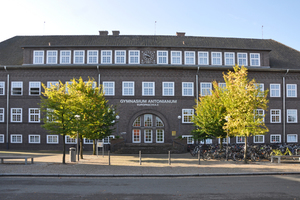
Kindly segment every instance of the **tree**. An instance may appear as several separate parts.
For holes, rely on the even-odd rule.
[[[226,85],[226,91],[225,89],[221,96],[221,99],[226,109],[227,115],[226,113],[227,121],[223,127],[224,130],[229,130],[230,136],[241,136],[245,137],[244,163],[247,163],[247,138],[251,136],[267,134],[268,130],[263,121],[264,115],[256,111],[265,110],[266,110],[268,101],[267,96],[268,90],[262,92],[253,78],[250,82],[248,79],[248,70],[243,65],[241,68],[236,65],[234,68],[234,71],[230,71],[226,74],[223,75]]]

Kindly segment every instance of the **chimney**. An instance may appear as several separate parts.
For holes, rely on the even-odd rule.
[[[120,35],[120,31],[112,31],[114,37],[115,36],[119,36]]]
[[[108,35],[108,31],[99,31],[100,36],[107,36]]]
[[[185,32],[176,32],[176,35],[179,36],[185,36]]]

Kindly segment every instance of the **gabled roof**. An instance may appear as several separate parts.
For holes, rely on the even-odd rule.
[[[61,47],[63,46],[78,47],[134,47],[138,48],[145,47],[151,47],[162,48],[166,47],[183,48],[210,48],[255,50],[270,51],[270,68],[287,69],[300,69],[300,52],[276,41],[271,39],[255,39],[233,38],[209,37],[177,36],[158,36],[136,35],[124,35],[114,36],[110,35],[106,36],[92,35],[86,35],[82,36],[16,36],[0,43],[0,65],[23,65],[23,48],[36,47],[49,47],[49,42],[52,47]]]

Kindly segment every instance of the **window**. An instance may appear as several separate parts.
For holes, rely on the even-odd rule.
[[[150,114],[145,114],[144,117],[144,126],[147,127],[152,127],[152,115]]]
[[[144,143],[152,143],[152,130],[150,129],[145,129],[144,132]]]
[[[194,65],[195,63],[195,52],[193,51],[185,51],[185,64],[188,65]]]
[[[107,96],[114,96],[115,94],[115,86],[114,88],[115,82],[103,82],[103,87],[104,95]]]
[[[270,97],[280,97],[280,84],[270,84]]]
[[[4,108],[0,108],[0,122],[4,122]]]
[[[77,144],[77,140],[78,139],[72,138],[68,135],[66,135],[65,138],[65,144]]]
[[[297,134],[287,134],[287,142],[290,143],[297,143],[298,141]]]
[[[208,52],[198,52],[198,64],[201,65],[208,65]]]
[[[133,143],[140,143],[141,141],[141,130],[139,129],[133,129],[133,134],[132,139],[133,137],[132,141],[133,139]]]
[[[287,91],[287,97],[297,97],[297,85],[295,84],[288,84],[286,85]]]
[[[143,90],[142,95],[145,96],[154,96],[155,94],[155,83],[153,82],[142,82],[142,92]]]
[[[187,144],[194,144],[194,140],[192,135],[182,135],[182,138],[187,138]]]
[[[205,142],[205,144],[212,144],[212,139],[206,139]],[[201,139],[200,144],[204,144],[204,140],[202,140]]]
[[[69,86],[70,86],[74,83],[71,81],[66,81],[65,86],[66,92],[68,95],[69,91],[68,93]]]
[[[236,143],[245,143],[245,137],[241,136],[236,136]]]
[[[40,121],[40,112],[39,108],[29,108],[29,122],[34,122],[39,123]]]
[[[20,134],[12,134],[11,137],[11,143],[22,143],[22,135]]]
[[[237,57],[238,65],[240,66],[245,65],[243,66],[247,66],[247,53],[237,53]]]
[[[281,123],[281,110],[279,109],[271,109],[270,112],[270,119],[271,123]]]
[[[59,136],[57,135],[47,135],[47,144],[58,144],[59,142]]]
[[[56,51],[50,50],[52,51],[48,50],[50,51],[47,51],[47,64],[57,64],[57,58],[58,52]]]
[[[264,143],[264,135],[258,135],[254,136],[254,140],[253,138],[254,142],[255,143]]]
[[[140,127],[141,125],[141,117],[137,117],[133,124],[134,127]]]
[[[201,96],[211,95],[212,85],[212,83],[203,82],[199,85],[201,85]]]
[[[101,53],[101,64],[111,64],[112,62],[112,51],[110,50],[102,50]]]
[[[84,81],[85,85],[88,87],[90,87],[94,89],[96,88],[97,83],[93,81]]]
[[[47,84],[47,88],[55,87],[59,87],[59,82],[57,81],[48,81]]]
[[[277,134],[272,134],[274,135],[270,135],[270,143],[280,143],[281,141],[281,135]]]
[[[181,51],[171,51],[171,64],[177,64],[181,65],[182,64],[182,60]]]
[[[193,85],[194,86],[193,82],[182,82],[182,96],[193,96],[194,94],[194,89]]]
[[[192,123],[192,121],[194,114],[194,110],[192,109],[182,109],[182,123]]]
[[[84,50],[75,50],[74,53],[74,64],[84,64]]]
[[[102,139],[103,144],[110,144],[110,139],[112,139],[116,137],[113,135],[111,135]]]
[[[156,132],[156,143],[164,143],[164,130],[162,129],[157,129]]]
[[[224,89],[226,88],[226,83],[218,83],[218,87]]]
[[[228,144],[230,144],[230,138],[228,136],[228,138],[223,138],[222,140],[223,144],[227,144],[227,139],[228,139]],[[220,139],[219,137],[218,142],[220,145]]]
[[[259,97],[263,97],[264,95],[264,84],[262,83],[255,83],[255,88],[259,90],[259,92],[257,96]]]
[[[124,50],[116,50],[115,53],[115,64],[126,64],[126,51]]]
[[[23,95],[23,82],[12,82],[11,89],[11,95]]]
[[[39,96],[40,94],[41,86],[41,82],[29,82],[29,95],[34,95]]]
[[[0,95],[5,95],[5,82],[0,82]]]
[[[11,108],[11,122],[22,122],[22,108]]]
[[[260,66],[260,54],[258,53],[250,53],[250,66]]]
[[[168,64],[168,51],[157,51],[157,63],[160,64]]]
[[[33,64],[44,64],[44,51],[34,51],[33,54],[34,54],[33,59]]]
[[[174,82],[164,82],[162,83],[163,87],[163,94],[161,95],[166,96],[174,96]]]
[[[87,59],[87,63],[90,64],[97,64],[98,62],[98,50],[88,50],[87,53],[88,58]]]
[[[134,82],[124,81],[122,83],[123,87],[122,85],[122,95],[125,96],[134,96],[135,94],[134,86]]]
[[[211,55],[212,65],[222,65],[222,53],[220,52],[212,52]]]
[[[28,143],[40,143],[40,135],[29,135],[28,138]]]
[[[264,110],[262,109],[255,109],[254,111],[255,117],[253,118],[257,119],[261,119],[263,123],[264,121]]]
[[[4,143],[4,134],[0,134],[0,143]]]
[[[287,123],[297,123],[297,109],[287,109]]]
[[[129,64],[139,64],[140,62],[140,51],[138,50],[129,50]]]
[[[225,55],[225,65],[235,65],[235,54],[231,52],[225,52],[224,57]]]
[[[71,64],[71,51],[67,50],[64,50],[60,51],[60,64]]]
[[[156,127],[164,127],[164,125],[162,121],[159,117],[156,117]]]
[[[92,139],[88,139],[84,138],[83,141],[84,144],[93,144],[93,140]]]

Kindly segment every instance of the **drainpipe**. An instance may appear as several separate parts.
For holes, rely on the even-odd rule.
[[[289,71],[289,70],[288,68],[284,76],[283,77],[283,99],[282,103],[283,101],[283,107],[282,105],[283,109],[283,138],[282,142],[283,144],[285,143],[286,131],[286,107],[285,109],[286,105],[285,107],[286,101],[286,89],[285,78]]]
[[[100,91],[100,76],[99,65],[97,65],[98,77],[98,81],[99,93]]]
[[[198,85],[198,77],[199,67],[198,67],[196,75],[196,101],[197,99],[196,103],[197,101],[197,107],[198,105],[199,93],[198,89],[199,91],[198,87],[199,83]]]
[[[9,79],[9,74],[6,68],[6,66],[4,66],[4,68],[7,73],[7,88],[6,92],[7,96],[7,101],[6,116],[6,145],[8,150],[9,148],[9,135],[8,137],[9,133],[8,135],[9,131],[9,82],[10,84]]]

